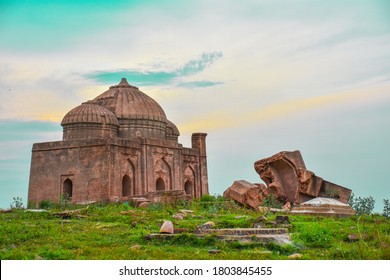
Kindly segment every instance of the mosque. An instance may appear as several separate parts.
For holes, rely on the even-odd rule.
[[[58,141],[33,144],[28,196],[28,201],[35,204],[45,200],[57,202],[64,197],[74,203],[88,201],[124,201],[132,197],[163,191],[181,191],[194,198],[208,194],[208,183],[206,149],[206,133],[192,133],[192,148],[184,147],[178,142],[179,130],[166,116],[165,112],[156,101],[122,78],[121,82],[94,98],[70,110],[64,117],[61,123],[63,130],[63,141]]]

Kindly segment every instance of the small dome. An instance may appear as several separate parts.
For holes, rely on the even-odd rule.
[[[178,135],[179,137],[180,133],[176,125],[170,121],[168,120],[167,119],[166,134],[166,138],[169,140],[178,140]]]
[[[86,103],[81,104],[70,111],[65,115],[61,123],[62,126],[81,123],[86,123],[105,124],[110,125],[119,126],[119,123],[116,117],[112,112],[105,108],[99,105],[88,102],[84,102]]]

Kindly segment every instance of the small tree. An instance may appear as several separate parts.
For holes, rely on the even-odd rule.
[[[388,217],[390,217],[390,203],[388,199],[383,199],[384,206],[383,211],[383,216]]]
[[[355,213],[359,215],[366,214],[371,214],[374,208],[375,202],[374,198],[371,196],[367,197],[362,197],[364,198],[358,197],[356,198],[353,203],[353,209],[357,212]]]
[[[23,203],[22,198],[18,197],[13,197],[13,201],[10,205],[10,208],[13,209],[22,209],[24,207]]]

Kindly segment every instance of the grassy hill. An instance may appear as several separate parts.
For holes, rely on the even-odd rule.
[[[288,228],[293,243],[285,245],[271,243],[266,245],[254,242],[223,241],[211,235],[200,238],[191,233],[198,227],[209,221],[213,221],[216,228],[241,228],[252,227],[258,222],[263,227],[274,227],[277,214],[266,214],[266,221],[260,214],[218,197],[207,196],[201,199],[190,202],[180,201],[170,205],[153,204],[146,208],[135,208],[126,203],[114,204],[95,204],[87,206],[65,205],[47,206],[49,212],[27,212],[22,209],[14,209],[11,213],[0,213],[0,259],[108,259],[112,260],[125,259],[241,259],[288,259],[290,255],[297,254],[302,259],[390,259],[390,219],[377,215],[354,216],[349,218],[329,218],[309,216],[289,216],[289,224],[281,225]],[[181,229],[182,233],[169,240],[145,239],[146,235],[158,232],[164,220],[171,220],[176,229]],[[193,213],[188,214],[181,220],[172,218],[181,209],[193,210]],[[64,210],[68,210],[69,215],[64,215]]]

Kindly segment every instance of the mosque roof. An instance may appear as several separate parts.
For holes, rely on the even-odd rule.
[[[103,106],[113,112],[118,119],[137,119],[161,121],[162,122],[167,123],[167,118],[164,111],[157,102],[134,86],[129,84],[124,77],[118,85],[112,86],[109,89],[92,100],[93,103]]]

